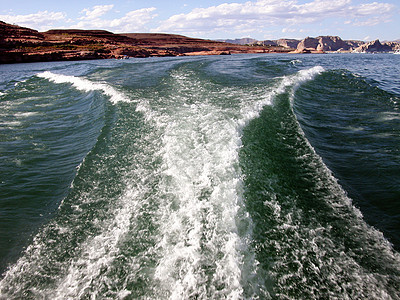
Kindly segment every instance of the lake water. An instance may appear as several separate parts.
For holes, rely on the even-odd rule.
[[[0,65],[0,299],[400,299],[400,55],[347,54],[307,55],[264,54],[258,55],[207,56]]]

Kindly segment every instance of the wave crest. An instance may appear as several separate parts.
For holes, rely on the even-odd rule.
[[[55,83],[71,83],[76,89],[87,92],[97,90],[102,92],[106,95],[110,97],[110,101],[114,104],[121,102],[130,102],[130,100],[121,93],[112,87],[104,83],[93,82],[89,80],[82,78],[73,76],[58,74],[53,73],[49,71],[45,71],[36,75],[39,77],[44,78]]]

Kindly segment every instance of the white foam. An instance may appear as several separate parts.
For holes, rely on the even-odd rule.
[[[165,194],[170,196],[172,203],[166,203],[161,230],[163,238],[159,245],[163,253],[162,259],[158,265],[155,274],[156,278],[161,281],[163,288],[171,290],[171,299],[182,299],[198,293],[201,299],[206,297],[206,291],[200,287],[208,280],[204,270],[205,259],[203,249],[207,249],[210,261],[208,263],[214,267],[216,271],[212,286],[217,286],[217,282],[227,284],[225,295],[241,295],[241,288],[239,283],[241,274],[239,266],[240,260],[238,255],[239,239],[236,231],[235,218],[239,200],[237,194],[238,174],[234,169],[234,165],[237,161],[237,147],[235,138],[235,124],[226,120],[218,120],[219,113],[213,108],[206,104],[198,104],[180,108],[173,122],[167,124],[163,140],[163,165],[164,181],[162,186]],[[217,253],[221,253],[220,260]]]
[[[294,65],[301,63],[302,63],[302,61],[298,59],[296,59],[289,62]]]
[[[251,120],[258,117],[264,106],[273,104],[273,101],[276,96],[285,92],[287,88],[291,87],[291,94],[293,95],[294,91],[298,88],[298,86],[307,81],[312,80],[315,76],[324,72],[324,68],[320,66],[316,66],[309,69],[300,70],[300,71],[293,75],[282,77],[280,81],[266,92],[259,96],[259,100],[254,102],[254,94],[251,98],[251,103],[244,101],[242,107],[241,112],[241,116],[238,122],[239,127],[242,128]]]
[[[110,101],[115,104],[119,102],[130,102],[130,100],[121,93],[112,87],[107,84],[103,83],[98,83],[79,77],[57,74],[48,71],[36,74],[38,77],[45,78],[53,82],[58,83],[70,83],[79,90],[87,92],[97,90],[101,91],[106,95],[110,97]]]
[[[71,262],[65,277],[59,280],[58,285],[51,293],[52,299],[77,299],[81,298],[94,281],[99,280],[103,271],[111,266],[119,252],[118,244],[123,236],[128,232],[131,222],[130,217],[134,215],[137,208],[138,201],[134,201],[139,196],[139,192],[134,190],[128,189],[119,201],[120,208],[112,212],[113,217],[103,222],[99,222],[98,226],[104,230],[98,235],[88,239],[82,246],[82,251],[80,255]]]
[[[378,121],[385,122],[395,120],[400,120],[400,113],[396,112],[382,112],[378,117]]]
[[[0,126],[10,129],[21,126],[22,123],[18,121],[3,121],[5,122],[0,122]]]
[[[241,173],[238,164],[238,154],[240,147],[240,140],[236,120],[231,117],[230,107],[226,110],[212,104],[213,97],[220,97],[220,93],[204,87],[204,83],[195,80],[187,73],[177,72],[172,74],[172,87],[177,93],[161,100],[169,110],[158,111],[158,115],[153,113],[153,123],[161,127],[164,132],[160,152],[162,158],[160,192],[164,199],[161,209],[160,234],[162,238],[156,247],[160,252],[160,259],[155,271],[155,278],[159,283],[160,295],[168,295],[168,299],[187,299],[193,297],[204,299],[210,297],[234,299],[243,299],[242,279],[248,280],[246,266],[253,272],[256,264],[254,257],[244,262],[244,253],[247,253],[246,237],[239,235],[237,226],[238,212],[243,209]],[[150,109],[147,105],[140,108],[147,113]],[[245,234],[251,235],[249,225]],[[247,214],[247,224],[252,223]]]
[[[83,192],[79,199],[72,207],[75,213],[76,225],[74,221],[61,225],[52,223],[43,230],[54,231],[57,235],[70,234],[81,230],[79,222],[89,223],[99,230],[96,235],[90,235],[76,247],[77,255],[62,264],[62,271],[50,277],[53,282],[49,288],[38,287],[35,291],[36,298],[63,299],[80,299],[89,295],[93,298],[102,297],[100,289],[91,290],[94,284],[98,287],[112,285],[112,275],[109,274],[116,259],[121,258],[120,247],[130,230],[135,230],[139,223],[136,218],[142,206],[147,204],[145,196],[153,186],[147,184],[149,177],[154,177],[154,174],[143,167],[143,161],[139,160],[132,173],[126,174],[125,191],[121,196],[116,199],[109,200],[110,207],[103,207],[106,218],[101,219],[78,220],[83,211],[82,207],[87,208],[87,204],[96,203],[99,197],[89,192]],[[50,255],[46,252],[49,243],[46,232],[42,232],[35,237],[32,245],[30,245],[18,262],[8,270],[0,284],[0,293],[9,296],[22,294],[30,280],[22,279],[18,284],[14,283],[22,277],[35,276],[41,276],[41,264],[47,266]],[[129,273],[134,274],[142,267],[138,261],[143,261],[143,256],[153,256],[150,250],[141,256],[129,257]],[[127,289],[118,287],[118,292],[110,292],[116,297],[122,299],[131,293]],[[95,191],[99,182],[93,181],[92,187]],[[157,144],[156,139],[151,139]]]
[[[161,288],[171,291],[170,299],[190,298],[195,295],[200,298],[207,298],[207,293],[215,287],[215,293],[230,299],[243,299],[243,281],[248,281],[251,273],[255,274],[258,263],[245,241],[251,234],[252,221],[247,214],[246,221],[250,224],[243,236],[239,236],[237,225],[239,211],[243,209],[241,172],[238,165],[241,142],[240,136],[242,127],[252,119],[257,117],[265,105],[271,105],[275,96],[286,91],[287,86],[293,89],[302,82],[309,80],[324,70],[320,67],[315,67],[281,79],[279,83],[268,91],[264,89],[256,90],[246,99],[245,92],[239,96],[237,88],[233,92],[236,97],[243,97],[242,108],[238,114],[229,108],[220,108],[212,104],[204,91],[213,90],[211,86],[206,89],[187,74],[175,74],[176,93],[172,98],[176,103],[169,105],[178,107],[167,117],[153,115],[152,121],[165,129],[162,141],[162,154],[164,180],[161,186],[167,196],[160,233],[163,238],[157,246],[163,253],[154,275],[161,283]],[[205,261],[215,272],[212,278],[208,278],[204,268]],[[256,286],[262,280],[254,277],[252,285]],[[218,93],[210,92],[209,97],[221,97]],[[146,105],[140,109],[149,113],[150,108]],[[193,104],[187,105],[188,96]],[[198,94],[202,95],[201,99],[195,100]],[[225,288],[217,291],[217,286]],[[205,281],[210,285],[205,288]],[[204,257],[206,251],[208,256]]]
[[[110,217],[98,224],[99,233],[80,244],[80,254],[67,263],[65,276],[57,279],[56,287],[38,294],[54,299],[78,299],[94,285],[108,284],[110,280],[104,270],[108,270],[120,253],[120,242],[135,226],[135,222],[146,193],[150,194],[160,202],[157,210],[160,218],[157,233],[159,237],[155,246],[148,253],[156,253],[158,261],[152,280],[156,298],[185,299],[192,298],[205,299],[209,297],[235,299],[244,299],[244,286],[251,286],[255,290],[264,283],[265,278],[256,278],[258,263],[248,244],[251,239],[252,221],[249,215],[244,213],[242,174],[239,167],[240,133],[245,123],[258,116],[265,105],[272,104],[274,96],[285,91],[289,87],[311,78],[322,70],[313,68],[282,79],[278,86],[266,92],[264,88],[254,92],[261,96],[259,101],[254,102],[254,94],[245,99],[238,114],[238,108],[221,108],[208,99],[222,96],[210,88],[204,88],[203,83],[194,81],[190,75],[180,72],[172,73],[172,88],[176,93],[159,100],[163,105],[157,108],[152,101],[141,101],[136,108],[137,112],[143,113],[146,121],[152,123],[157,130],[163,133],[161,140],[152,136],[143,138],[160,151],[156,154],[162,159],[160,169],[148,175],[162,177],[156,188],[146,183],[145,171],[139,164],[131,177],[137,183],[128,182],[124,195],[119,198],[116,205],[110,212]],[[76,77],[43,72],[37,75],[57,83],[70,83],[75,87],[84,91],[100,90],[110,97],[112,102],[125,101],[119,99],[120,94],[108,85]],[[29,262],[29,256],[25,256],[5,275],[8,279],[30,267],[35,268],[34,263]],[[140,257],[134,257],[130,262],[130,274],[136,274],[140,268]],[[37,263],[46,255],[40,251],[41,244],[35,238],[34,245]],[[233,93],[237,98],[245,97],[246,93],[234,88]],[[119,297],[129,296],[129,292],[124,285],[119,293]],[[98,295],[96,290],[91,296],[95,299]],[[275,208],[276,216],[280,214],[279,208]],[[81,210],[77,204],[75,211]],[[0,286],[7,284],[5,279]],[[30,246],[27,251],[33,251]]]
[[[30,117],[36,115],[40,114],[38,113],[40,112],[18,112],[20,113],[16,113],[15,116],[16,117],[21,118],[25,118]]]

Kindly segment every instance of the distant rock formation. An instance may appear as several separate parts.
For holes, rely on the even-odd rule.
[[[366,43],[354,49],[354,52],[363,53],[383,52],[390,52],[395,50],[398,46],[398,44],[394,42],[390,44],[391,43],[386,43],[382,44],[379,40],[375,40],[368,43]]]
[[[298,44],[300,43],[300,41],[295,39],[289,39],[281,38],[283,39],[273,40],[268,40],[258,41],[254,43],[258,45],[269,46],[277,46],[289,49],[296,49]]]
[[[363,41],[355,40],[343,40],[338,36],[320,36],[316,37],[308,37],[302,40],[290,39],[266,40],[254,42],[254,45],[259,45],[273,47],[282,47],[286,49],[293,49],[295,53],[314,53],[337,52],[391,52],[400,49],[400,43],[396,41],[391,42],[381,43],[377,40],[372,42],[367,43]]]
[[[282,49],[274,49],[270,47],[256,46],[248,46],[186,37],[181,35],[152,33],[138,33],[116,34],[108,31],[102,30],[58,29],[41,32],[31,29],[5,23],[0,21],[0,63],[16,63],[73,60],[100,59],[159,56],[204,55],[227,55],[231,53],[252,53],[283,52]],[[255,41],[250,39],[245,42]]]
[[[34,44],[41,43],[44,39],[44,35],[35,30],[15,25],[8,24],[4,22],[0,21],[0,48],[4,49],[5,48],[11,48],[17,44]]]
[[[317,38],[308,37],[304,39],[298,44],[296,51],[300,53],[304,51],[304,50],[308,50],[312,49],[312,50],[316,51],[319,44],[319,42]]]
[[[320,52],[348,51],[352,51],[356,47],[364,43],[360,41],[346,41],[337,36],[320,36],[315,38],[308,37],[301,41],[298,45],[296,51],[300,53],[306,50]]]
[[[378,40],[368,43],[357,41],[347,41],[335,36],[321,36],[316,38],[308,37],[301,41],[292,39],[267,40],[258,42],[251,38],[236,39],[223,42],[186,37],[181,35],[157,33],[136,33],[116,34],[103,30],[57,29],[44,32],[39,32],[35,30],[10,24],[0,21],[0,63],[15,63],[49,61],[120,58],[133,57],[201,55],[225,55],[239,53],[303,53],[346,52],[388,52],[400,49],[400,44],[396,42],[390,42],[382,43]]]
[[[257,41],[253,44],[259,45],[268,46],[277,46],[277,42],[274,40],[265,40],[261,41]]]
[[[320,37],[319,38],[319,43],[317,47],[318,52],[319,51],[337,51],[339,50],[346,51],[351,49],[351,47],[347,42],[343,41],[340,37],[336,36],[322,36]]]
[[[252,38],[242,38],[238,39],[219,39],[218,41],[224,42],[227,43],[242,45],[248,45],[253,44],[258,41],[257,40]]]
[[[352,40],[346,40],[346,42],[352,47],[349,50],[349,51],[353,50],[358,47],[366,43],[364,42],[366,41]]]
[[[276,41],[277,45],[282,46],[286,48],[289,48],[296,49],[300,41],[295,39],[288,39],[282,38],[284,39],[279,39]]]
[[[400,50],[400,40],[395,40],[397,41],[389,42],[384,43],[386,44],[392,48],[394,50],[392,51]]]

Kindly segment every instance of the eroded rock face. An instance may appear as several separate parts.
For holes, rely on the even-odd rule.
[[[295,39],[280,39],[278,40],[277,41],[277,45],[282,46],[286,48],[289,48],[296,49],[300,41]]]
[[[319,36],[321,37],[314,38],[308,37],[300,42],[297,47],[296,51],[297,53],[322,52],[334,52],[338,51],[357,52],[388,52],[393,51],[400,48],[399,44],[395,42],[382,43],[378,40],[366,43],[361,41],[343,40],[337,36]]]
[[[322,51],[337,51],[340,49],[345,50],[349,50],[351,47],[347,42],[343,41],[340,37],[336,36],[322,36],[320,37],[319,38],[319,43],[317,47],[317,50]]]
[[[393,50],[393,51],[400,50],[400,42],[387,42],[386,44],[390,46]]]
[[[149,33],[139,33],[117,34],[103,30],[58,29],[40,33],[35,30],[10,24],[0,21],[0,63],[33,62],[46,61],[94,59],[137,57],[162,56],[197,55],[212,55],[242,53],[287,53],[297,48],[296,53],[322,53],[326,51],[351,51],[356,47],[358,52],[380,52],[393,51],[400,48],[399,43],[391,43],[382,44],[377,40],[362,46],[363,42],[355,41],[345,41],[336,36],[321,36],[316,38],[308,37],[301,41],[293,39],[283,39],[271,41],[265,41],[258,45],[246,46],[194,38],[171,34]]]
[[[4,49],[4,48],[8,49],[16,46],[16,45],[29,44],[34,44],[41,43],[44,39],[44,35],[35,30],[15,25],[8,24],[4,22],[0,21],[0,47]]]
[[[243,46],[208,40],[185,37],[180,35],[168,34],[145,33],[116,34],[103,30],[56,29],[41,33],[31,29],[0,22],[0,63],[32,62],[45,61],[73,60],[138,57],[192,55],[242,53],[253,53],[282,51],[262,46]]]
[[[364,41],[354,40],[347,40],[345,41],[349,44],[351,48],[348,50],[353,50],[358,47],[366,43]]]
[[[381,52],[389,52],[395,50],[396,46],[397,45],[393,45],[393,47],[386,43],[382,44],[379,40],[375,40],[368,43],[366,43],[358,47],[353,51],[356,52],[364,53]]]
[[[218,41],[222,41],[226,43],[236,44],[241,45],[252,44],[257,42],[257,40],[250,38],[243,38],[239,39],[228,39],[220,40]]]
[[[352,42],[342,40],[339,36],[320,36],[315,38],[308,37],[300,42],[298,45],[297,50],[299,52],[306,50],[322,52],[333,51],[350,51],[354,47],[354,43]]]
[[[268,40],[258,41],[253,44],[260,45],[265,45],[282,47],[288,49],[296,49],[300,41],[301,40],[281,38],[283,39],[273,40]]]
[[[317,38],[307,37],[300,42],[297,47],[297,50],[299,53],[304,51],[305,50],[317,50],[317,48],[319,44],[319,39]]]

